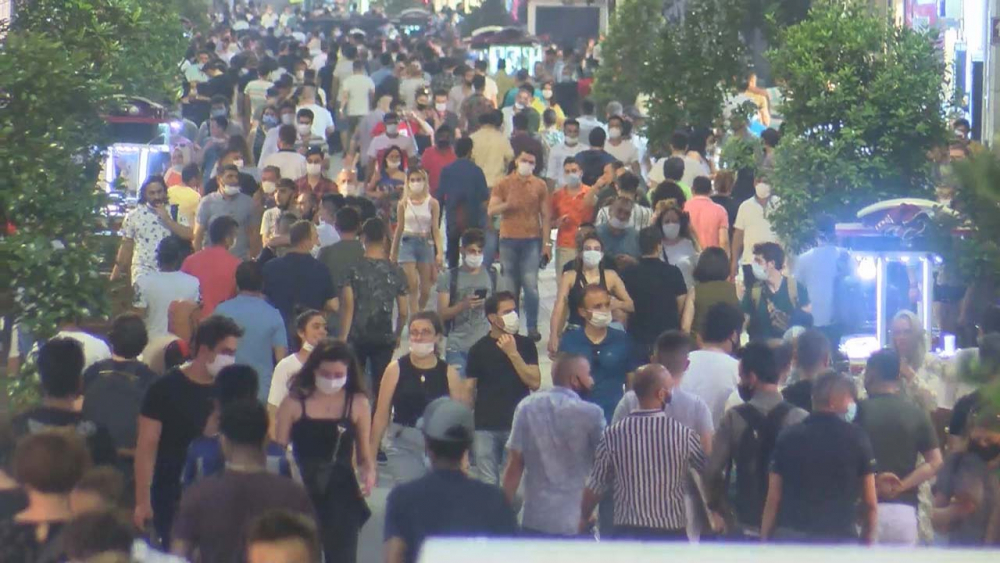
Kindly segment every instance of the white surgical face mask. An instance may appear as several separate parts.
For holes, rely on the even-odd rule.
[[[519,162],[517,168],[518,174],[522,176],[529,176],[533,173],[534,165],[530,163],[523,162]]]
[[[302,345],[302,350],[308,353],[312,352],[314,349],[314,345],[308,342],[309,341],[304,341]]]
[[[224,354],[217,354],[215,358],[211,362],[206,365],[206,369],[212,377],[216,377],[222,369],[236,363],[235,356]]]
[[[751,264],[754,277],[760,281],[764,281],[767,276],[766,267],[756,262]]]
[[[629,222],[624,220],[619,219],[618,217],[613,216],[609,218],[609,225],[613,228],[619,230],[623,230],[629,227]]]
[[[569,146],[575,146],[578,142],[578,135],[566,135],[565,138],[565,143]]]
[[[301,124],[301,123],[296,126],[297,131],[300,136],[305,136],[310,134],[312,129],[310,124]]]
[[[504,331],[510,334],[516,334],[519,329],[519,319],[517,311],[511,311],[501,316],[501,320],[503,323],[503,327]]]
[[[525,106],[519,102],[516,102],[514,108],[518,112],[524,109]]]
[[[266,195],[272,195],[276,190],[276,183],[272,181],[262,181],[262,189]]]
[[[240,187],[237,185],[226,185],[222,187],[222,191],[223,195],[228,196],[234,196],[240,193]]]
[[[242,169],[244,166],[244,160],[242,159],[236,159],[231,163],[235,166]]]
[[[308,175],[316,176],[320,175],[322,169],[322,165],[318,163],[306,163],[306,170]]]
[[[435,106],[435,110],[442,113],[446,111],[447,105],[446,103],[436,103]]]
[[[287,114],[287,113],[281,115],[281,123],[285,125],[290,125],[294,123],[294,118],[295,118],[294,114]]]
[[[591,311],[591,317],[589,321],[592,325],[598,328],[606,328],[613,320],[611,311]]]
[[[419,194],[423,193],[425,187],[423,181],[411,181],[409,187],[411,192],[415,194]]]
[[[315,383],[317,390],[324,394],[330,395],[336,393],[344,387],[347,381],[347,377],[333,379],[322,377],[316,377]]]
[[[410,353],[417,357],[428,357],[434,353],[434,342],[415,342],[411,340],[409,344]]]
[[[543,90],[542,92],[543,98],[547,99],[547,100],[552,98],[553,94],[554,93],[550,90]]]
[[[757,197],[761,199],[766,199],[770,197],[771,193],[771,185],[767,183],[761,182],[755,186],[755,192]]]
[[[580,174],[573,173],[575,174],[565,174],[565,180],[567,185],[574,188],[580,185],[582,180]]]
[[[389,135],[396,135],[398,132],[398,125],[396,124],[391,124],[386,126],[386,133]]]
[[[597,267],[600,263],[603,257],[602,251],[598,250],[584,250],[582,254],[583,262],[586,267],[590,268]]]
[[[679,236],[680,230],[680,225],[676,223],[666,223],[662,225],[662,232],[664,237],[668,239],[675,239]]]
[[[464,261],[467,266],[473,269],[476,269],[482,266],[484,259],[484,255],[480,254],[464,254]]]
[[[609,128],[608,133],[609,138],[614,139],[619,139],[622,135],[622,129],[615,127]]]

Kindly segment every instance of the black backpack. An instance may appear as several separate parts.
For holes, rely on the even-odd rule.
[[[734,456],[735,468],[735,511],[737,519],[742,524],[760,526],[763,510],[767,495],[770,459],[782,421],[795,406],[784,400],[765,415],[750,404],[740,405],[734,409],[748,425],[742,434]]]

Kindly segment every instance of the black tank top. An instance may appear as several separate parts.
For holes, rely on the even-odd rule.
[[[305,399],[300,399],[303,415],[291,426],[290,437],[296,459],[300,464],[311,462],[345,464],[350,468],[357,430],[351,418],[351,407],[354,395],[346,394],[344,412],[340,419],[320,419],[308,417]]]
[[[568,294],[568,324],[583,326],[586,322],[580,315],[578,310],[583,301],[584,291],[588,284],[582,270],[578,267],[576,270],[576,278]],[[607,285],[605,277],[605,270],[603,265],[599,265],[599,285],[607,290]]]
[[[448,364],[439,358],[435,366],[428,369],[421,369],[413,365],[409,355],[399,357],[399,378],[393,397],[392,403],[394,414],[393,421],[400,425],[414,427],[422,415],[428,403],[440,397],[449,396],[447,373]]]

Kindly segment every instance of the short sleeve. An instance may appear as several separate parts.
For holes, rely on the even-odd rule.
[[[207,229],[209,225],[210,217],[210,211],[207,198],[202,198],[199,203],[196,214],[196,224]]]
[[[400,492],[401,488],[396,488],[390,492],[387,498],[384,531],[384,540],[387,541],[393,538],[399,538],[405,541],[409,538],[406,528],[405,516],[401,507]]]
[[[277,311],[272,311],[272,322],[273,326],[272,339],[272,347],[286,347],[288,344],[287,334],[284,322],[280,315]]]
[[[603,495],[613,478],[613,467],[611,457],[611,453],[608,447],[608,432],[604,431],[602,439],[598,445],[596,451],[594,465],[587,486],[591,490],[599,495]]]
[[[493,190],[493,195],[503,200],[507,199],[508,193],[507,182],[503,181],[499,181]]]
[[[736,229],[746,230],[746,224],[747,220],[746,214],[747,214],[744,210],[745,208],[742,204],[738,209],[734,226],[735,230]]]
[[[272,406],[278,407],[288,394],[288,386],[291,375],[285,364],[283,359],[278,364],[273,372],[270,385],[267,403]]]
[[[789,442],[787,433],[781,433],[778,437],[772,453],[770,465],[770,472],[784,477],[788,468]]]
[[[400,267],[396,266],[394,271],[394,275],[396,280],[396,296],[404,296],[408,294],[408,284],[405,275],[403,271]]]
[[[481,355],[482,355],[480,344],[478,343],[470,348],[467,361],[466,370],[466,379],[477,379],[484,366],[479,365],[482,363]]]
[[[523,408],[524,402],[522,401],[515,409],[513,417],[511,429],[506,448],[513,451],[524,452],[526,434],[528,433],[527,424],[527,418]]]
[[[809,296],[808,289],[805,284],[796,282],[798,294],[797,299],[797,307],[801,309],[802,308],[807,306],[811,304]]]
[[[718,216],[719,220],[718,228],[729,228],[729,217],[727,212],[725,208],[720,205],[715,204],[717,205],[716,212]]]
[[[162,423],[167,417],[168,400],[165,396],[165,382],[170,381],[164,378],[150,386],[143,399],[141,410],[141,415],[147,418],[158,421]]]
[[[699,399],[697,402],[696,411],[695,430],[700,436],[705,435],[714,435],[714,427],[711,412],[703,400]]]
[[[137,308],[148,308],[148,303],[142,283],[145,276],[141,275],[133,284],[133,306]]]
[[[707,460],[699,438],[692,430],[688,434],[689,462],[692,468],[700,472],[705,468]]]
[[[876,460],[872,445],[866,433],[859,428],[855,428],[859,443],[859,455],[857,471],[857,475],[860,477],[875,473],[876,464]]]
[[[126,215],[122,224],[122,236],[127,239],[134,240],[136,237],[136,228],[135,211]]]
[[[526,365],[538,365],[538,353],[536,345],[530,338],[522,337],[518,346],[518,351]]]
[[[682,273],[678,267],[671,265],[671,287],[674,288],[674,296],[676,297],[687,294],[688,289]]]
[[[317,268],[317,281],[320,285],[322,294],[324,298],[324,302],[337,296],[336,288],[334,286],[332,278],[327,267],[322,265]]]

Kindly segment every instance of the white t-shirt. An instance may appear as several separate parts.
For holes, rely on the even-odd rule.
[[[196,303],[200,302],[200,284],[198,278],[179,271],[169,272],[157,272],[142,274],[133,284],[134,294],[134,306],[145,309],[145,323],[150,339],[168,334],[168,314],[170,304],[175,301],[190,301]]]
[[[339,99],[340,89],[347,78],[353,74],[353,61],[345,57],[338,60],[333,72],[333,76],[338,82],[338,90],[334,93],[337,99]]]
[[[692,187],[694,179],[699,176],[704,176],[708,177],[710,174],[710,169],[706,164],[695,158],[685,155],[683,159],[685,167],[684,170],[684,174],[681,181],[684,185],[690,188]],[[661,175],[662,173],[662,165],[661,167]]]
[[[244,93],[249,97],[251,105],[251,116],[256,119],[262,108],[266,105],[267,97],[267,90],[275,84],[267,79],[258,79],[249,82],[244,89]]]
[[[301,154],[294,151],[282,150],[269,155],[265,158],[263,158],[259,168],[263,170],[269,166],[276,166],[280,169],[281,177],[296,180],[306,175],[306,158]]]
[[[699,350],[689,353],[689,359],[690,365],[680,384],[681,389],[702,399],[711,411],[714,426],[717,427],[726,409],[726,402],[732,393],[736,390],[739,378],[739,361],[723,352],[712,350]]]
[[[370,94],[375,91],[375,87],[374,83],[369,76],[362,74],[351,74],[344,82],[341,86],[342,95],[346,95],[347,99],[346,110],[347,115],[351,117],[362,117],[368,114],[370,110]]]
[[[267,240],[276,230],[278,220],[282,212],[278,207],[272,207],[263,212],[262,217],[260,231],[263,240]]]
[[[484,76],[485,80],[484,96],[489,100],[495,100],[498,94],[498,87],[496,81],[492,78],[488,76]]]
[[[775,208],[777,201],[773,196],[768,202],[766,211],[754,196],[742,203],[738,210],[734,228],[744,231],[744,240],[741,264],[749,264],[753,262],[753,247],[757,244],[768,242],[778,242],[778,238],[772,229],[771,224],[766,215]]]
[[[605,143],[605,151],[627,166],[638,161],[639,157],[637,149],[631,140],[624,140],[616,147],[610,142]]]
[[[332,245],[339,241],[340,237],[339,233],[334,226],[322,221],[320,221],[316,228],[319,241],[319,245],[313,248],[312,252],[311,252],[314,257],[318,257],[319,251],[324,247]]]
[[[99,361],[111,358],[111,351],[107,343],[103,340],[88,333],[80,331],[63,330],[55,334],[53,338],[69,338],[78,341],[83,348],[85,361],[84,366],[84,371],[93,364]],[[38,345],[36,343],[34,351],[37,352]]]
[[[298,358],[296,354],[291,354],[278,362],[273,372],[268,397],[268,404],[273,406],[278,407],[288,394],[288,387],[293,376],[301,370],[303,363]]]
[[[310,104],[301,105],[296,108],[296,112],[303,109],[307,109],[313,112],[314,116],[312,127],[312,135],[321,139],[326,139],[326,132],[327,128],[334,127],[334,121],[330,112],[325,108],[314,103]]]

